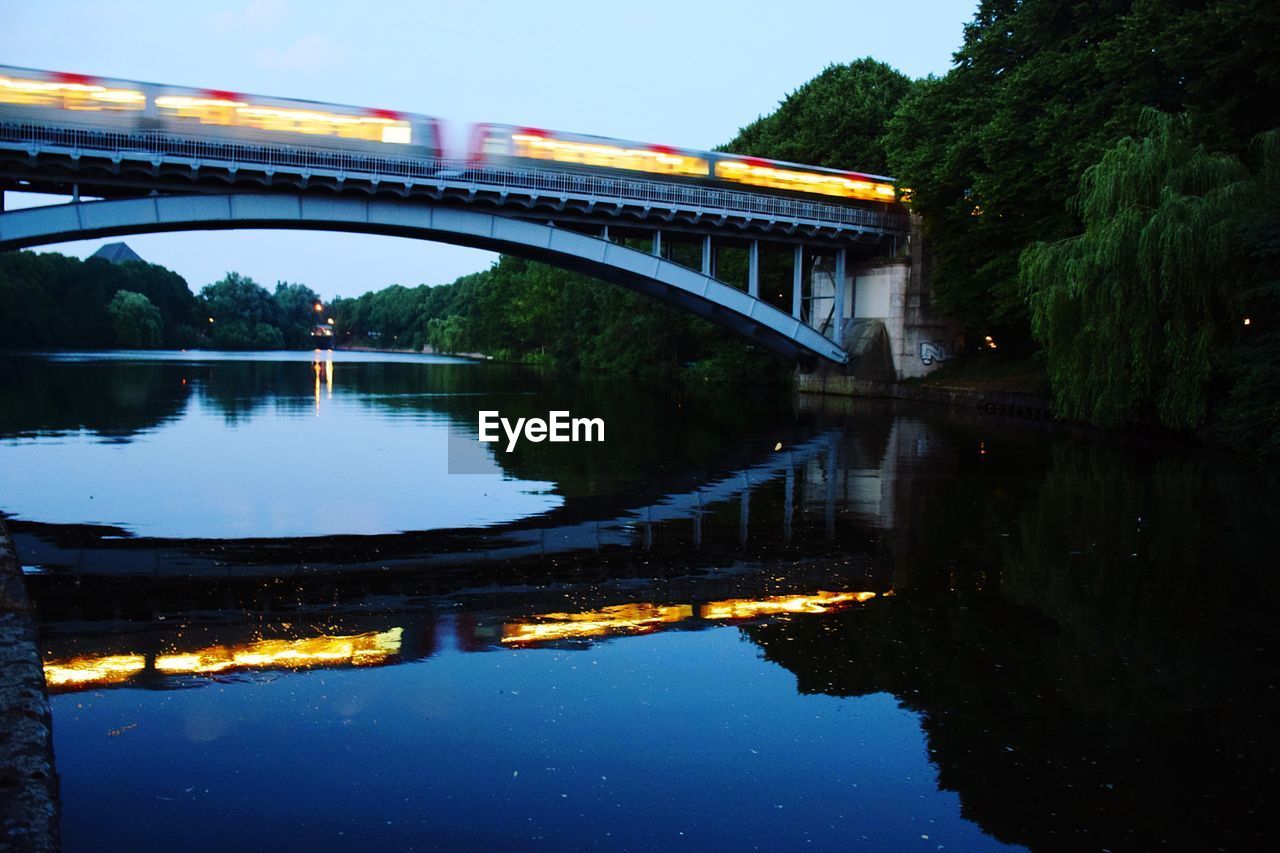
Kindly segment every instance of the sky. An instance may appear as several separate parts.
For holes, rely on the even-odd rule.
[[[946,73],[975,7],[975,0],[900,0],[896,3],[811,0],[795,7],[800,15],[779,14],[785,5],[741,0],[735,3],[653,0],[637,3],[546,0],[539,2],[424,0],[409,2],[302,0],[231,0],[210,4],[119,0],[85,2],[0,0],[0,64],[409,111],[442,117],[458,139],[469,122],[485,121],[534,126],[700,149],[719,145],[828,65],[871,55],[914,77]],[[489,266],[496,256],[474,249],[379,236],[272,230],[137,235],[126,240],[144,259],[176,270],[195,291],[233,269],[271,288],[278,281],[302,282],[328,298],[354,295],[391,284],[440,284]],[[111,239],[61,244],[44,249],[84,258]],[[8,209],[66,199],[6,194]]]

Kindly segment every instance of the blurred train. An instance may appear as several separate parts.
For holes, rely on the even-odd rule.
[[[359,150],[440,159],[446,157],[440,119],[405,112],[236,93],[0,66],[0,119],[63,126],[79,126],[119,131],[160,130],[181,135],[199,125],[200,135],[244,142],[295,143],[313,147]],[[788,195],[893,203],[897,197],[892,178],[756,158],[485,122],[472,127],[467,157],[473,164],[544,167],[553,163],[561,171],[659,176],[664,179],[723,187],[759,187]]]

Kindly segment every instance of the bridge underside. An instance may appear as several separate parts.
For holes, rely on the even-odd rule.
[[[756,344],[788,358],[810,361],[816,358],[843,365],[848,358],[840,346],[800,320],[735,287],[674,262],[603,239],[550,225],[472,210],[413,202],[342,196],[240,193],[219,195],[183,195],[72,203],[0,213],[0,251],[92,238],[159,232],[251,228],[325,230],[387,235],[449,243],[519,256],[578,272],[652,296],[703,317]]]

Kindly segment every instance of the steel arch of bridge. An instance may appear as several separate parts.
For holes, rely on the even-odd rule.
[[[274,193],[264,194],[235,193],[222,195],[182,195],[70,203],[0,213],[0,251],[99,237],[174,231],[254,228],[324,230],[396,236],[460,245],[524,257],[581,273],[655,297],[703,317],[756,344],[790,358],[818,358],[842,364],[848,359],[841,347],[804,322],[735,287],[671,261],[606,240],[546,224],[472,210],[373,198]]]

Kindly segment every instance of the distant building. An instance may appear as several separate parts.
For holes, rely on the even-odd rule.
[[[117,242],[104,245],[95,252],[91,257],[105,260],[115,264],[119,264],[131,261],[144,262],[142,258],[124,242]]]

